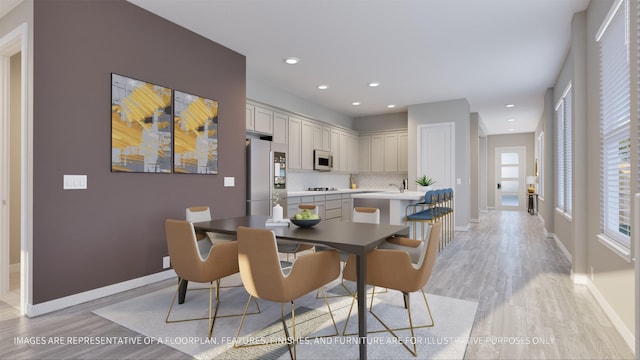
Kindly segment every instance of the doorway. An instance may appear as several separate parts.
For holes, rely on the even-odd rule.
[[[525,186],[524,182],[525,170],[525,147],[498,147],[495,151],[496,186],[495,195],[495,199],[496,209],[503,210],[524,210],[524,196]]]
[[[18,308],[21,314],[28,314],[27,304],[30,298],[30,245],[28,229],[30,225],[28,203],[29,195],[28,182],[29,141],[27,103],[28,84],[27,80],[28,66],[27,62],[28,56],[28,25],[25,23],[0,38],[0,181],[0,261],[0,294],[3,300]]]

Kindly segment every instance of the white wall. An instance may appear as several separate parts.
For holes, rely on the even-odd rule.
[[[408,106],[408,119],[409,149],[408,156],[409,170],[408,175],[409,179],[415,179],[417,175],[417,147],[418,125],[455,122],[455,176],[461,183],[455,186],[454,191],[455,225],[458,230],[463,230],[468,228],[470,221],[470,146],[469,142],[470,134],[470,107],[466,98],[446,101]]]

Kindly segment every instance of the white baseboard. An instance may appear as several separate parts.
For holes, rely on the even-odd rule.
[[[552,238],[553,238],[560,249],[571,264],[572,262],[572,256],[569,251],[568,251],[564,245],[558,238],[555,234],[551,234],[551,236],[546,236]]]
[[[633,353],[637,356],[635,349],[635,337],[629,328],[627,328],[625,324],[595,285],[585,273],[572,277],[576,283],[585,285],[589,290],[610,320],[613,325],[623,338]],[[579,282],[576,282],[576,278]]]
[[[470,227],[470,225],[468,224],[465,226],[455,226],[455,231],[460,231],[465,232],[469,231]]]
[[[174,270],[169,270],[115,284],[95,289],[34,305],[27,303],[25,316],[31,317],[35,317],[76,305],[136,288],[172,278],[177,276]]]
[[[469,219],[470,223],[480,223],[480,220],[478,219],[470,219],[470,221]]]

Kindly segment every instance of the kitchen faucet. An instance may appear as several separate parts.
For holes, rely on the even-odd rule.
[[[404,185],[397,185],[392,183],[388,185],[391,186],[398,188],[397,189],[401,192],[399,193],[403,193],[405,189],[404,190]]]

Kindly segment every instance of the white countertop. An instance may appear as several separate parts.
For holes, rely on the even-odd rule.
[[[377,192],[384,191],[379,189],[336,189],[338,190],[326,191],[291,191],[287,192],[287,197],[302,196],[326,195],[337,194],[349,194]]]
[[[412,191],[399,192],[398,190],[386,190],[388,191],[376,192],[362,193],[358,193],[351,195],[352,198],[371,199],[396,200],[410,200],[415,201],[423,199],[425,194],[424,192]]]

